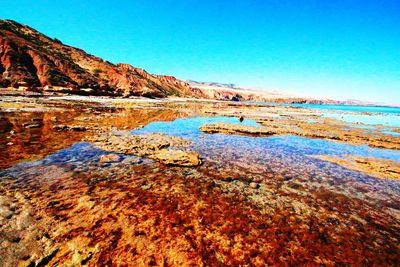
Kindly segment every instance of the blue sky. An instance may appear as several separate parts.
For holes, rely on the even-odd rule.
[[[121,62],[144,68],[151,73],[174,75],[178,78],[221,82],[293,92],[301,95],[339,99],[357,99],[400,104],[400,0],[374,1],[331,1],[239,0],[199,1],[192,0],[134,1],[47,1],[43,0],[27,1],[15,0],[9,1],[1,0],[0,18],[12,19],[31,26],[51,37],[56,37],[67,44],[81,48],[90,53],[115,63]]]

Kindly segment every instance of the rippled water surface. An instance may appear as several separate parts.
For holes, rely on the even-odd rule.
[[[199,129],[202,125],[209,123],[222,122],[239,123],[237,118],[223,117],[195,117],[197,118],[179,119],[172,122],[153,122],[141,129],[132,131],[134,133],[138,134],[154,132],[161,132],[167,134],[174,135],[190,139],[194,142],[194,147],[207,147],[214,148],[217,142],[227,147],[230,146],[240,151],[254,151],[263,150],[273,152],[271,149],[276,149],[279,151],[284,149],[291,153],[302,156],[318,154],[341,155],[350,154],[360,156],[382,158],[395,160],[400,162],[400,152],[397,151],[371,148],[365,145],[359,146],[343,144],[325,140],[306,138],[294,136],[264,137],[249,137],[226,135],[220,134],[210,135],[202,133]],[[250,120],[245,120],[243,124],[254,126],[260,126],[256,121]],[[264,155],[255,153],[256,156],[262,157]]]

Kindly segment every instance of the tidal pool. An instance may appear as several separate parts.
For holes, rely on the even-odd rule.
[[[159,132],[171,135],[187,138],[193,141],[193,148],[199,147],[212,148],[219,142],[225,146],[231,146],[242,152],[249,151],[248,153],[252,155],[251,151],[258,151],[264,148],[266,151],[275,147],[278,151],[283,148],[292,153],[301,156],[319,154],[334,155],[338,156],[348,154],[359,156],[381,158],[394,160],[400,162],[400,151],[371,148],[365,145],[360,146],[343,144],[325,140],[308,138],[293,136],[254,137],[249,137],[226,135],[219,134],[209,135],[201,132],[199,129],[202,125],[210,123],[220,122],[239,123],[238,118],[228,117],[197,117],[193,118],[188,118],[178,119],[171,122],[153,122],[140,129],[131,131],[132,133],[141,134],[155,132]],[[254,126],[262,126],[253,120],[244,120],[243,124]],[[261,158],[263,154],[253,153]]]

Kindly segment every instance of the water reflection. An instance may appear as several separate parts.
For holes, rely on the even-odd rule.
[[[166,121],[175,119],[186,115],[183,113],[168,109],[98,109],[84,109],[57,111],[25,112],[4,112],[0,113],[0,159],[0,169],[4,169],[24,160],[33,160],[38,159],[62,149],[70,146],[88,136],[100,131],[110,131],[113,129],[132,129],[146,124],[153,121]],[[60,131],[53,128],[58,125],[79,126],[88,130],[84,131],[70,131],[72,130]]]

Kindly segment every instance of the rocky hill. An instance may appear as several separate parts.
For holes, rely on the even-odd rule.
[[[54,91],[65,91],[75,93],[119,95],[136,95],[153,97],[178,96],[195,96],[199,95],[186,83],[171,76],[153,75],[148,73],[144,70],[127,64],[114,64],[97,57],[88,54],[83,50],[66,45],[57,39],[53,39],[46,36],[28,26],[9,20],[0,20],[0,88],[10,87]]]
[[[66,45],[56,38],[51,38],[26,25],[10,20],[0,20],[0,94],[7,87],[38,91],[52,91],[91,95],[137,96],[154,97],[166,97],[170,96],[202,98],[220,100],[299,103],[340,103],[344,101],[318,100],[287,95],[274,91],[248,89],[239,87],[233,84],[207,83],[191,81],[183,81],[171,76],[149,74],[143,69],[134,67],[128,64],[115,64],[87,53],[81,49]]]
[[[191,80],[187,80],[188,84],[203,96],[204,98],[220,100],[246,101],[259,102],[276,102],[293,103],[311,101],[307,98],[302,98],[291,94],[287,94],[273,90],[265,90],[250,88],[245,88],[238,86],[234,84],[227,84],[212,82],[199,82]]]

